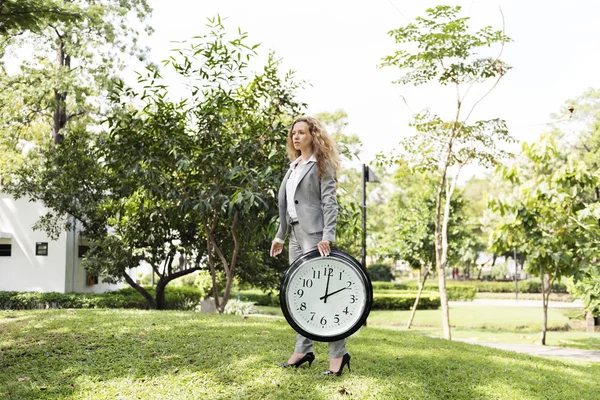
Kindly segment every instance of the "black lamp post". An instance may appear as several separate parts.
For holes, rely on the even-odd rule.
[[[366,193],[366,182],[372,182],[379,183],[378,179],[374,173],[367,165],[363,164],[362,167],[363,172],[362,175],[362,188],[363,196],[362,200],[363,218],[362,241],[362,245],[361,260],[363,267],[366,271],[366,257],[367,253],[366,248],[366,216],[367,212],[366,201],[367,196]]]

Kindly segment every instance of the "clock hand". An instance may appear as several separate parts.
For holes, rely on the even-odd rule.
[[[324,303],[326,303],[328,295],[328,290],[330,279],[330,274],[328,274],[327,279],[325,295],[320,299],[323,299]]]
[[[344,290],[349,289],[348,287],[345,287],[343,288],[328,294],[327,295],[320,298],[320,300],[323,300],[335,294]]]

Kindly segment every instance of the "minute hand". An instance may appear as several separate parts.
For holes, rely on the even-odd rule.
[[[323,300],[330,296],[331,296],[344,290],[349,289],[348,287],[344,287],[344,288],[337,290],[324,296],[320,297],[320,300]]]
[[[327,280],[325,294],[324,296],[319,299],[322,299],[326,304],[327,298],[329,296],[328,289],[330,280],[330,276],[328,273]]]

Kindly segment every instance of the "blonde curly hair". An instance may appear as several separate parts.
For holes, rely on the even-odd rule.
[[[317,161],[318,174],[319,180],[328,169],[332,169],[333,179],[337,181],[337,174],[340,167],[340,160],[336,144],[333,139],[326,131],[324,127],[320,121],[313,117],[307,116],[301,116],[294,121],[290,128],[287,139],[286,151],[291,162],[296,160],[301,154],[300,150],[295,149],[293,143],[292,134],[295,124],[299,122],[304,122],[308,125],[309,131],[312,137],[312,147],[313,153]]]

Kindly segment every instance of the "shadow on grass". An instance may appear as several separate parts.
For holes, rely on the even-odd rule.
[[[497,398],[598,399],[596,378],[600,372],[600,365],[575,364],[524,356],[502,351],[377,328],[363,329],[349,340],[348,347],[352,355],[352,373],[337,377],[321,376],[328,366],[326,343],[316,343],[317,360],[311,368],[283,369],[276,367],[277,362],[285,361],[292,351],[294,334],[285,321],[277,319],[205,315],[180,312],[68,310],[22,313],[32,318],[20,320],[16,318],[0,326],[0,398],[14,399],[125,398],[229,399],[233,398],[298,399],[329,399],[339,397],[371,398],[456,399],[492,399]]]
[[[450,342],[445,340],[414,336],[405,332],[390,335],[390,331],[374,329],[370,334],[357,340],[367,352],[356,356],[376,365],[366,365],[366,375],[375,376],[381,369],[387,372],[381,379],[379,385],[390,386],[390,382],[400,382],[413,386],[411,391],[417,390],[423,398],[445,399],[450,398],[462,399],[489,398],[516,398],[597,399],[599,395],[597,383],[593,377],[600,369],[597,365],[569,363],[524,355],[456,342]],[[393,388],[389,387],[386,394],[393,393]],[[379,345],[383,341],[385,345]]]

